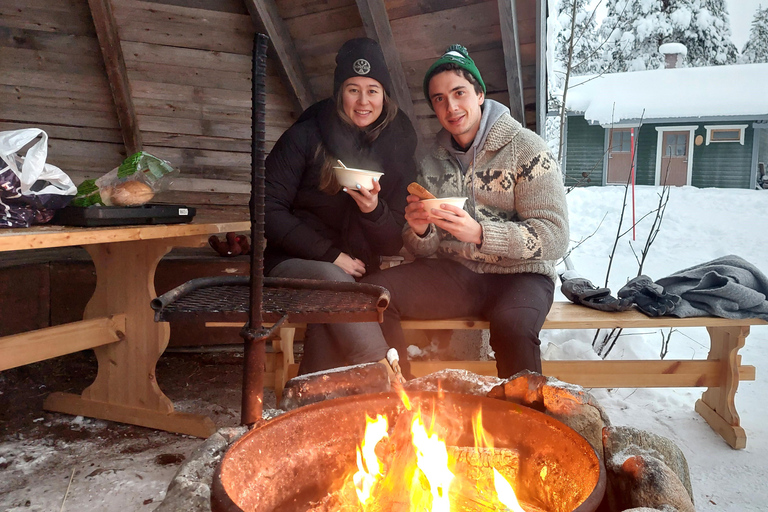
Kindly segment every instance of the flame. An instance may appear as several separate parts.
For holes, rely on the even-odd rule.
[[[493,470],[494,480],[494,484],[498,499],[511,512],[525,512],[517,500],[513,489],[509,482],[494,468]]]
[[[361,446],[357,448],[357,460],[358,472],[354,475],[353,479],[358,497],[363,505],[367,504],[371,497],[371,491],[376,481],[383,477],[383,467],[375,453],[375,447],[381,440],[388,436],[388,423],[387,418],[378,414],[375,420],[367,416],[366,419],[366,429],[364,439]]]
[[[526,512],[519,503],[510,482],[493,466],[493,484],[488,473],[482,489],[475,489],[474,479],[464,474],[455,474],[451,469],[456,467],[456,461],[436,431],[439,427],[437,415],[433,413],[424,418],[420,409],[412,410],[412,405],[405,392],[401,391],[400,396],[408,412],[406,418],[410,418],[410,432],[406,424],[394,425],[391,439],[389,431],[389,422],[385,416],[379,415],[374,419],[367,417],[364,437],[357,451],[357,471],[352,477],[362,512],[386,511],[394,499],[398,504],[397,510],[413,512],[447,512],[462,510],[505,510],[509,512]],[[487,450],[494,448],[493,437],[483,428],[482,411],[478,409],[472,421],[476,460],[493,460],[493,456],[489,458]],[[375,451],[376,446],[386,438],[390,446],[380,451],[385,460],[380,460]],[[393,441],[400,439],[406,443],[409,435],[414,451],[402,450],[403,445]],[[480,508],[465,508],[469,505]]]

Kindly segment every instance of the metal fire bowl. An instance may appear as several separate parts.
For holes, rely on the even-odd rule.
[[[396,393],[380,393],[334,399],[299,408],[274,419],[250,431],[230,447],[213,476],[211,501],[213,512],[269,511],[290,512],[307,510],[309,502],[326,496],[333,485],[355,468],[355,450],[363,438],[366,415],[375,418],[377,414],[386,414],[393,426],[396,416],[406,411],[401,399]],[[483,427],[492,437],[497,448],[509,448],[518,452],[520,457],[519,481],[513,483],[521,503],[529,503],[549,512],[594,511],[603,499],[606,479],[604,466],[589,443],[573,429],[538,411],[501,400],[453,393],[418,392],[408,395],[413,408],[421,408],[425,422],[434,409],[439,424],[451,432],[445,443],[450,446],[473,446],[472,416],[478,408],[482,408]],[[541,474],[545,465],[548,477],[542,481]]]

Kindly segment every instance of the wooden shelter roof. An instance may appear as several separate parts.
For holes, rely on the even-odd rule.
[[[0,131],[32,126],[44,128],[50,136],[49,162],[59,166],[77,182],[105,174],[138,148],[168,160],[183,173],[158,200],[196,205],[245,205],[249,186],[250,158],[250,57],[253,31],[262,31],[272,38],[268,68],[267,133],[269,147],[308,105],[331,94],[336,51],[347,39],[366,35],[380,41],[393,78],[395,98],[423,135],[435,133],[439,126],[420,89],[425,70],[453,42],[466,45],[482,73],[490,97],[509,105],[514,116],[536,131],[543,105],[543,46],[536,41],[542,36],[544,0],[237,0],[0,0]]]

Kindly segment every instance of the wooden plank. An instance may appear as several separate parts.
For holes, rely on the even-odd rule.
[[[346,7],[355,5],[355,0],[325,0],[321,1],[313,0],[293,0],[289,2],[280,1],[277,5],[280,16],[287,21],[293,18],[314,14],[325,11],[339,9]]]
[[[339,8],[327,9],[320,11],[285,20],[285,24],[294,40],[299,38],[306,39],[310,39],[316,36],[336,31],[359,28],[361,25],[361,15],[363,14],[358,11],[358,7],[353,0],[349,5],[341,6]]]
[[[75,126],[105,128],[110,129],[115,127],[116,121],[113,112],[92,111],[46,106],[3,104],[3,115],[4,121],[16,121],[34,125],[38,122]]]
[[[424,0],[417,2],[410,0],[387,0],[387,7],[390,14],[390,20],[394,21],[397,19],[411,17],[423,14],[433,13],[437,11],[467,7],[488,0]]]
[[[122,145],[122,137],[117,129],[111,129],[80,127],[53,125],[41,123],[34,124],[49,135],[49,143],[53,143],[56,139],[67,140],[78,140],[92,142],[103,142],[116,143]],[[0,121],[0,131],[13,130],[29,127],[29,123],[6,122]]]
[[[498,0],[499,16],[506,74],[507,89],[509,94],[510,115],[526,127],[525,110],[523,96],[523,86],[518,35],[518,25],[516,9],[516,0]]]
[[[394,38],[386,9],[383,0],[357,0],[358,8],[367,36],[379,42],[392,80],[392,91],[395,102],[413,122],[413,104],[398,50]]]
[[[109,318],[97,318],[4,337],[0,339],[0,371],[103,345],[120,341],[125,328],[125,315],[115,315]]]
[[[216,432],[216,427],[213,421],[208,416],[170,411],[166,412],[145,408],[134,407],[85,398],[78,395],[67,393],[56,392],[46,397],[43,407],[46,410],[90,417],[125,423],[173,432],[202,438],[206,438]]]
[[[69,55],[90,55],[100,58],[100,52],[97,41],[92,35],[80,36],[38,31],[38,30],[16,28],[5,26],[0,26],[0,47],[15,48],[59,53]]]
[[[55,73],[81,75],[101,76],[103,73],[101,56],[86,52],[74,55],[60,52],[0,46],[0,60],[5,68],[30,71],[46,71]]]
[[[244,0],[256,28],[263,28],[270,39],[270,45],[278,57],[282,72],[290,85],[290,87],[302,109],[306,109],[316,101],[307,81],[300,58],[288,29],[279,14],[274,0]]]
[[[111,0],[88,0],[93,21],[99,42],[115,106],[127,153],[132,154],[142,149],[142,140],[132,99],[131,89],[118,33],[117,23],[113,14]]]
[[[214,217],[198,215],[192,223],[169,225],[150,225],[123,227],[85,228],[43,225],[26,228],[16,228],[12,230],[0,230],[0,252],[18,250],[24,250],[48,247],[67,247],[80,245],[97,244],[142,240],[168,239],[169,245],[190,246],[184,239],[199,241],[199,246],[203,246],[209,235],[215,233],[225,233],[229,231],[246,231],[250,229],[250,222],[241,220],[224,220],[232,217],[223,213]]]
[[[87,21],[87,15],[83,5],[72,4],[68,5],[61,5],[62,9],[52,9],[49,1],[45,6],[39,5],[16,5],[0,4],[0,16],[3,26],[16,29],[29,30],[61,34],[66,34],[78,36],[95,36],[93,28]]]
[[[250,125],[238,123],[226,123],[222,122],[210,123],[200,119],[188,119],[169,117],[139,115],[139,119],[145,131],[165,132],[192,135],[197,135],[249,140],[250,134]],[[268,126],[266,132],[267,140],[276,141],[283,132],[284,128]]]
[[[589,388],[614,388],[691,387],[716,386],[719,381],[719,363],[712,361],[698,360],[666,361],[622,361],[600,360],[598,361],[542,361],[542,371],[544,375],[555,377],[562,381],[580,385]],[[480,375],[497,376],[495,361],[411,361],[411,370],[415,377],[424,376],[448,368],[466,370]],[[740,380],[750,381],[755,379],[755,367],[742,365],[739,369]]]

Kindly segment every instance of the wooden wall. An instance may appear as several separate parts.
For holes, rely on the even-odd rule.
[[[250,16],[240,0],[139,1],[121,0],[112,2],[138,126],[146,151],[168,160],[181,170],[181,177],[173,183],[173,189],[156,197],[161,201],[200,205],[247,205],[250,175],[251,99],[251,52],[254,29]],[[102,175],[118,165],[126,156],[114,102],[87,0],[0,0],[0,131],[32,126],[43,128],[50,135],[49,162],[62,168],[76,182]],[[295,100],[278,78],[273,61],[268,63],[268,149],[296,116]]]
[[[76,183],[102,175],[120,163],[127,154],[89,3],[111,5],[135,120],[144,150],[170,161],[183,172],[170,191],[157,196],[158,201],[195,205],[246,206],[249,187],[250,159],[250,78],[252,37],[259,20],[252,17],[244,0],[0,0],[0,131],[32,126],[43,128],[50,134],[49,162],[61,167]],[[499,9],[499,0],[383,0],[392,34],[411,97],[416,127],[427,139],[440,128],[422,94],[422,79],[427,68],[452,42],[466,45],[482,72],[490,97],[509,105]],[[274,7],[278,22],[287,29],[312,96],[318,100],[330,96],[336,51],[347,39],[366,35],[358,6],[377,6],[377,0],[254,0]],[[267,130],[268,149],[297,116],[299,103],[272,49],[268,65]],[[536,0],[517,0],[517,22],[527,127],[535,129],[535,64]]]

